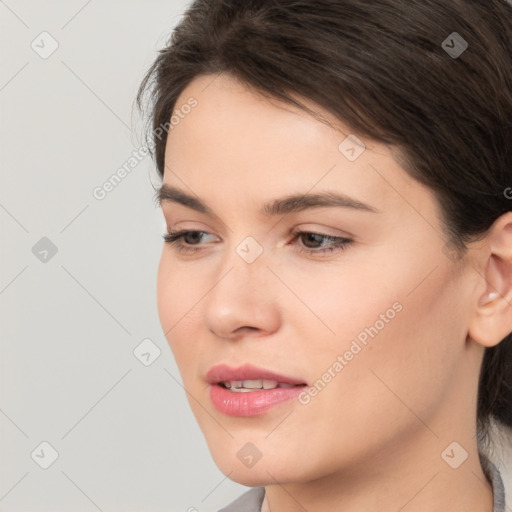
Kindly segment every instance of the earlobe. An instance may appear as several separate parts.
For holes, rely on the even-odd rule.
[[[481,268],[485,269],[481,276],[484,283],[484,291],[480,292],[469,328],[469,336],[478,343],[486,347],[491,347],[500,343],[506,336],[512,332],[512,212],[507,212],[495,221],[487,234],[483,248],[485,260]]]

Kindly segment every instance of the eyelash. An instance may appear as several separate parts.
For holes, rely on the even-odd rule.
[[[352,240],[346,238],[333,236],[309,231],[297,230],[293,232],[294,237],[293,240],[299,239],[302,235],[315,235],[334,242],[332,245],[320,249],[316,249],[301,247],[298,248],[299,253],[306,253],[309,255],[321,255],[329,253],[333,251],[345,249],[352,241]],[[162,236],[165,242],[166,243],[172,245],[178,252],[185,253],[194,253],[202,249],[193,246],[183,244],[180,240],[184,238],[188,234],[197,233],[210,234],[204,231],[182,230],[178,230],[176,231],[171,231]]]

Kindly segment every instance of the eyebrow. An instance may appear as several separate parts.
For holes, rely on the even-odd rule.
[[[343,194],[330,192],[311,194],[312,193],[296,194],[277,199],[263,205],[260,211],[261,214],[268,217],[303,211],[310,208],[329,207],[335,207],[348,208],[367,212],[380,213],[380,210]],[[155,194],[157,203],[160,207],[165,202],[175,202],[198,212],[213,216],[216,216],[212,210],[203,202],[199,199],[186,193],[178,188],[163,184]]]

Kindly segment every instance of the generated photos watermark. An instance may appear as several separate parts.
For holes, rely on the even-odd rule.
[[[302,392],[298,396],[298,400],[302,405],[306,405],[310,403],[312,398],[316,396],[355,358],[367,346],[369,341],[374,339],[385,327],[392,320],[402,311],[403,307],[401,303],[397,301],[383,313],[381,313],[378,320],[376,320],[372,326],[366,328],[357,334],[356,338],[351,341],[350,348],[341,355],[338,355],[336,359],[325,371],[320,378],[316,380],[314,384]]]

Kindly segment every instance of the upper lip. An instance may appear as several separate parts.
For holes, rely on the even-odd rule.
[[[268,380],[273,380],[279,383],[287,383],[297,385],[306,384],[304,381],[293,377],[283,375],[267,369],[254,366],[247,364],[237,367],[230,367],[224,364],[214,366],[209,369],[206,375],[207,381],[211,384],[217,384],[221,382],[253,380],[263,379]]]

